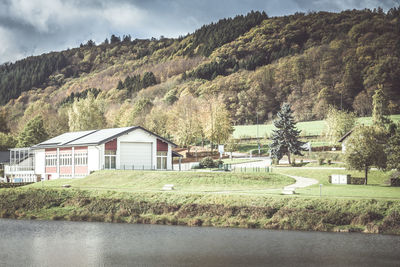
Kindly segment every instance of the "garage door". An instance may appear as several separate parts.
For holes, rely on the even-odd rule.
[[[121,168],[132,169],[130,168],[140,169],[144,168],[145,169],[153,169],[152,156],[152,143],[127,142],[120,142],[120,160]]]

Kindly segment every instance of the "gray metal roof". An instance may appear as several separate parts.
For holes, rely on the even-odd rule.
[[[107,142],[116,138],[124,134],[132,131],[137,129],[141,129],[172,145],[176,147],[176,144],[145,129],[139,126],[130,126],[132,127],[112,128],[105,129],[86,131],[65,133],[36,145],[31,148],[36,149],[44,148],[65,147],[76,146],[93,145],[98,145]]]
[[[71,132],[65,133],[45,141],[37,145],[38,146],[61,146],[88,135],[89,134],[94,132],[97,130],[91,130],[89,131]]]
[[[68,145],[74,146],[86,144],[98,144],[103,142],[113,137],[124,133],[128,131],[128,132],[132,129],[137,127],[124,127],[122,128],[116,128],[102,129],[78,139],[74,141],[68,143]]]

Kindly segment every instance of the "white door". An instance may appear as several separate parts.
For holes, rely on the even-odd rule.
[[[130,142],[120,142],[120,168],[123,169],[152,169],[154,168],[152,160],[152,143]]]

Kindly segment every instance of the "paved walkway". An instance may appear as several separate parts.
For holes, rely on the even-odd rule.
[[[297,176],[287,175],[288,176],[295,179],[296,181],[296,183],[286,186],[283,190],[283,194],[293,194],[297,188],[302,188],[310,186],[318,183],[318,180],[310,178],[301,177]]]

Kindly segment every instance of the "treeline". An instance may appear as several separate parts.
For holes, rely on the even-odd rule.
[[[193,40],[192,44],[185,50],[185,54],[189,55],[193,55],[197,49],[196,53],[205,56],[209,56],[216,48],[234,40],[241,35],[248,31],[255,26],[259,25],[262,21],[268,18],[267,14],[264,12],[252,11],[245,16],[241,15],[232,18],[222,19],[217,22],[202,26],[202,27],[194,32],[192,36]]]
[[[34,57],[29,57],[23,60],[18,61],[15,63],[6,63],[0,66],[0,104],[6,104],[10,99],[18,97],[22,92],[27,91],[35,87],[39,87],[43,85],[51,74],[64,68],[68,63],[68,61],[62,52],[58,53],[52,53]]]
[[[80,99],[86,98],[88,95],[88,93],[90,93],[94,95],[96,98],[101,91],[102,90],[95,88],[90,88],[80,92],[73,93],[75,92],[73,92],[64,99],[58,104],[62,105],[67,104],[72,104],[75,100]]]
[[[131,94],[137,92],[144,88],[146,88],[157,83],[156,78],[153,72],[145,72],[142,77],[140,74],[134,75],[132,76],[128,75],[123,82],[120,79],[117,86],[118,91],[119,90],[125,89]]]

